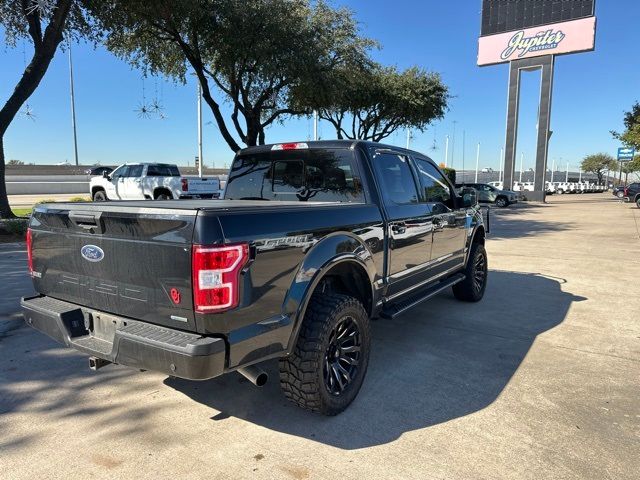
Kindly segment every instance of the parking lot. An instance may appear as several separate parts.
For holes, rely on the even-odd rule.
[[[618,202],[609,194],[551,196],[547,205],[524,204],[493,211],[492,230],[487,246],[491,271],[485,299],[479,304],[462,304],[447,292],[392,321],[380,319],[373,323],[373,350],[366,381],[355,403],[343,414],[329,419],[303,411],[286,401],[278,387],[276,362],[265,365],[272,380],[260,390],[236,373],[199,384],[113,365],[92,373],[85,357],[24,326],[18,311],[19,296],[31,293],[24,244],[0,244],[0,268],[3,278],[0,303],[0,470],[3,478],[245,478],[314,479],[318,478],[417,479],[487,478],[632,479],[640,472],[640,321],[640,208]]]

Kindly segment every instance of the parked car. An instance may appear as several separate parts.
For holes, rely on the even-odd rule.
[[[58,341],[91,356],[89,365],[96,369],[111,362],[188,379],[208,379],[236,370],[259,386],[267,380],[267,374],[254,364],[279,357],[280,384],[287,398],[304,408],[332,416],[342,411],[354,400],[365,378],[372,346],[369,319],[378,316],[393,318],[450,287],[458,300],[476,302],[483,298],[488,274],[484,224],[473,189],[465,188],[458,197],[451,182],[428,157],[417,152],[369,142],[344,140],[257,146],[238,151],[231,167],[224,199],[218,202],[183,201],[37,205],[27,235],[29,269],[37,295],[21,299],[25,322]]]
[[[185,177],[181,175],[177,166],[172,164],[152,163],[135,163],[121,165],[110,173],[104,172],[102,177],[93,177],[90,182],[90,188],[91,198],[95,201],[148,199],[161,200],[199,198],[219,198],[221,193],[219,178],[209,178]]]
[[[101,176],[105,173],[110,174],[113,170],[113,168],[105,166],[97,166],[86,170],[85,172],[87,175],[94,176]]]
[[[623,199],[625,195],[624,194],[625,186],[621,185],[617,185],[619,186],[615,186],[612,190],[612,194],[618,198],[621,199]]]
[[[636,204],[639,209],[640,207],[640,183],[636,182],[628,185],[624,190],[624,198]]]
[[[547,195],[551,195],[555,193],[556,192],[556,188],[554,184],[552,182],[548,181],[546,181],[545,184],[545,191]]]
[[[476,190],[478,202],[485,203],[493,203],[498,207],[503,208],[518,202],[518,193],[511,191],[507,191],[501,190],[489,184],[472,183],[470,184],[456,184],[457,188],[469,187]]]

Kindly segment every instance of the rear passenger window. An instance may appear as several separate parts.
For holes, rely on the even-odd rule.
[[[382,194],[384,198],[394,204],[399,205],[418,203],[418,197],[414,178],[406,156],[387,152],[374,154],[374,165],[383,191]]]

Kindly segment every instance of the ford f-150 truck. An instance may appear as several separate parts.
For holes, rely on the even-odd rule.
[[[158,200],[204,198],[219,198],[221,192],[219,178],[184,177],[180,175],[178,167],[172,164],[150,163],[123,164],[111,172],[104,172],[102,176],[94,176],[90,181],[90,188],[91,198],[95,201],[152,199]]]
[[[459,197],[450,181],[427,156],[405,149],[368,142],[342,140],[257,146],[239,151],[232,164],[223,201],[210,203],[194,200],[156,202],[62,203],[39,205],[33,211],[27,238],[29,270],[38,295],[21,299],[25,322],[64,344],[90,355],[90,366],[95,369],[111,362],[198,381],[237,371],[259,386],[266,381],[266,373],[255,364],[278,357],[280,382],[286,396],[299,406],[331,416],[343,411],[357,395],[366,374],[371,346],[370,318],[393,318],[451,286],[457,299],[474,302],[483,298],[488,275],[484,224],[472,189],[463,189]]]

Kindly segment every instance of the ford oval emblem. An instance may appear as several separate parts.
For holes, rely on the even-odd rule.
[[[81,254],[83,258],[91,262],[97,262],[101,261],[104,257],[104,251],[100,247],[93,245],[84,245],[81,249]]]

